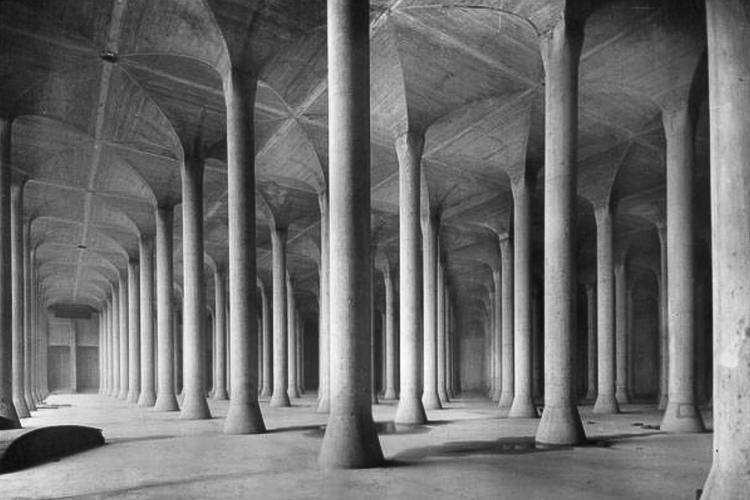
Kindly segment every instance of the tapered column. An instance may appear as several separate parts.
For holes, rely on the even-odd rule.
[[[180,415],[180,419],[208,419],[212,417],[205,396],[206,377],[204,317],[205,303],[203,221],[203,181],[204,161],[196,153],[193,158],[186,158],[182,171],[182,212],[183,234],[183,280],[184,284],[183,297],[183,384],[184,400]]]
[[[129,322],[128,320],[129,333],[128,337],[129,341],[128,352],[129,369],[128,370],[129,375],[127,401],[131,403],[137,403],[140,393],[141,382],[140,351],[140,270],[138,261],[134,259],[130,259],[128,265],[128,304]]]
[[[113,285],[112,310],[112,333],[111,368],[112,386],[111,391],[108,395],[113,398],[117,398],[120,388],[120,336],[121,332],[120,323],[120,312],[121,308],[120,299],[119,281]]]
[[[597,302],[596,297],[596,286],[592,283],[586,283],[587,309],[587,391],[586,400],[595,400],[597,396],[597,322],[596,306]]]
[[[701,432],[705,429],[701,415],[696,403],[694,384],[695,339],[693,229],[692,199],[693,185],[693,146],[694,136],[693,119],[686,103],[662,112],[667,146],[667,254],[669,269],[667,284],[668,288],[669,354],[669,399],[661,425],[661,430],[672,432]]]
[[[658,409],[665,410],[668,402],[668,366],[669,362],[668,319],[668,293],[667,289],[668,275],[668,271],[666,239],[666,223],[658,223],[657,227],[660,244],[660,266],[661,272],[659,282],[659,348],[660,352],[659,361],[659,396]]]
[[[355,468],[376,466],[384,461],[372,416],[370,398],[370,370],[362,369],[371,358],[371,334],[370,183],[370,153],[369,2],[357,0],[328,0],[327,11],[329,114],[329,169],[331,226],[330,231],[330,300],[332,305],[330,319],[330,413],[319,459],[323,468]]]
[[[226,306],[226,295],[225,288],[226,280],[224,271],[217,268],[214,273],[215,292],[214,319],[215,355],[214,371],[213,398],[217,400],[227,400],[228,396],[226,386],[226,358],[227,354],[226,345],[226,320],[225,316]]]
[[[445,272],[443,263],[439,261],[437,269],[437,366],[437,391],[441,403],[445,403],[449,400],[446,389],[446,323],[445,318],[446,314],[445,303],[446,298],[445,279]]]
[[[109,332],[109,299],[105,297],[104,305],[101,313],[100,326],[102,333],[102,342],[100,346],[99,354],[101,361],[100,384],[99,395],[106,395],[109,383]]]
[[[531,201],[533,185],[530,179],[522,176],[512,180],[512,187],[514,202],[514,325],[515,328],[513,353],[514,355],[513,400],[507,416],[514,418],[535,418],[537,414],[532,398],[532,313],[531,260]]]
[[[286,286],[287,294],[287,357],[287,394],[290,399],[296,399],[300,397],[297,387],[297,379],[298,361],[297,357],[298,345],[298,337],[296,311],[296,305],[293,287],[291,280],[287,273],[287,282]]]
[[[597,228],[597,318],[598,384],[597,398],[593,409],[594,413],[608,414],[619,413],[619,406],[615,394],[616,354],[615,329],[615,295],[613,245],[613,228],[612,213],[609,206],[596,208],[595,213]]]
[[[48,385],[48,360],[49,338],[49,327],[46,309],[40,307],[40,326],[41,330],[40,339],[40,356],[41,360],[39,365],[40,367],[40,394],[39,399],[41,403],[50,393]]]
[[[397,424],[421,424],[427,421],[425,411],[420,397],[422,390],[422,351],[421,312],[422,308],[421,279],[422,256],[420,246],[420,194],[421,160],[424,143],[423,136],[412,133],[407,133],[398,138],[395,145],[399,164],[399,228],[400,336],[400,399],[394,419]]]
[[[140,331],[141,338],[140,349],[141,383],[138,405],[147,407],[154,406],[156,399],[155,389],[154,332],[154,319],[153,292],[154,288],[153,239],[149,236],[142,235],[140,239]]]
[[[11,123],[5,118],[0,118],[0,430],[20,428],[19,417],[13,402],[13,333],[12,323],[13,312],[12,295],[11,210],[11,151]]]
[[[329,390],[330,384],[329,368],[330,364],[329,339],[330,297],[329,284],[330,268],[329,247],[330,243],[329,230],[329,218],[328,191],[322,191],[318,196],[320,212],[320,237],[321,241],[320,248],[320,264],[319,321],[319,384],[317,413],[328,413],[330,406],[330,394]]]
[[[39,350],[39,328],[38,324],[39,308],[39,301],[36,256],[36,247],[32,248],[30,237],[32,220],[30,219],[26,225],[25,244],[29,251],[25,253],[28,257],[27,270],[29,275],[27,291],[27,302],[30,306],[26,312],[28,329],[26,340],[28,346],[25,354],[27,362],[25,367],[28,371],[28,377],[29,383],[25,386],[27,405],[32,412],[37,405],[42,403],[39,375],[41,354]]]
[[[545,407],[536,437],[537,442],[545,444],[566,445],[582,443],[586,439],[574,399],[572,352],[575,319],[573,308],[576,290],[574,240],[575,214],[578,89],[578,62],[583,39],[582,28],[572,25],[570,20],[563,18],[541,42],[543,60],[546,74],[545,97],[545,216],[544,243],[545,247],[544,286],[545,302],[544,317]]]
[[[265,426],[258,403],[258,368],[255,350],[258,343],[256,292],[256,248],[255,185],[254,112],[256,79],[234,70],[224,82],[227,113],[228,203],[229,243],[229,304],[230,402],[223,432],[231,434],[243,434],[265,432]]]
[[[27,418],[31,416],[25,400],[24,375],[24,305],[25,289],[24,284],[23,231],[23,195],[24,181],[12,183],[11,192],[11,234],[12,300],[12,371],[13,375],[12,388],[12,398],[19,418]]]
[[[386,265],[383,270],[385,301],[385,321],[384,325],[385,345],[385,371],[386,375],[383,399],[388,400],[395,400],[398,396],[396,389],[396,372],[397,366],[395,341],[396,337],[395,313],[396,301],[392,273],[390,265]]]
[[[499,239],[501,255],[501,315],[502,319],[501,346],[501,387],[498,407],[506,414],[510,410],[514,397],[514,246],[509,234],[502,234]]]
[[[288,358],[287,317],[286,242],[287,234],[286,229],[276,228],[271,230],[272,246],[273,306],[273,366],[274,370],[273,393],[269,405],[278,407],[291,406],[287,392],[288,378]]]
[[[750,57],[750,4],[743,0],[706,0],[708,35],[710,135],[711,143],[711,194],[714,343],[714,415],[713,462],[701,499],[708,500],[746,498],[750,487],[750,427],[748,423],[748,395],[750,391],[750,336],[747,329],[750,324],[750,288],[747,283],[750,272],[750,125]],[[670,279],[674,269],[670,260]]]
[[[630,402],[629,391],[629,363],[631,343],[629,341],[629,298],[625,257],[623,254],[615,264],[614,270],[615,280],[615,342],[616,360],[615,365],[616,369],[615,384],[616,388],[615,395],[618,404],[625,404]]]
[[[273,390],[273,337],[272,328],[273,320],[271,312],[271,307],[268,298],[268,294],[266,288],[262,286],[261,291],[262,315],[262,327],[263,347],[262,351],[263,361],[263,381],[262,390],[260,396],[266,398],[270,398]]]
[[[183,371],[182,352],[183,352],[182,345],[182,317],[180,308],[182,303],[181,299],[174,294],[172,299],[173,321],[174,365],[174,371],[173,369],[175,384],[174,394],[182,394],[183,380],[182,375]]]
[[[34,382],[33,375],[35,359],[33,355],[33,328],[32,319],[33,311],[32,298],[35,285],[33,279],[31,271],[31,264],[35,259],[36,250],[31,250],[30,239],[31,220],[23,224],[23,271],[24,293],[24,331],[23,338],[24,360],[24,372],[23,376],[24,384],[24,399],[29,411],[36,411],[37,409],[33,394]]]
[[[129,350],[129,322],[128,299],[128,279],[126,274],[121,274],[119,278],[119,330],[120,334],[119,341],[119,376],[120,384],[117,396],[118,399],[126,399],[128,392],[129,376],[128,372],[129,364],[128,354]]]
[[[425,409],[440,409],[441,405],[437,392],[437,334],[436,327],[437,313],[436,309],[437,295],[437,235],[439,223],[432,215],[428,215],[422,220],[423,242],[423,334],[424,341],[423,385],[422,402]]]
[[[157,353],[158,373],[157,392],[155,404],[155,411],[178,411],[179,407],[176,399],[174,385],[174,368],[173,303],[173,207],[161,207],[156,210],[156,284],[157,306],[156,312],[157,322]]]
[[[503,323],[502,306],[503,302],[502,287],[502,277],[501,268],[499,267],[492,270],[494,291],[492,306],[494,310],[494,329],[492,333],[494,342],[494,347],[492,351],[494,374],[494,389],[491,400],[499,402],[502,392],[502,341]]]

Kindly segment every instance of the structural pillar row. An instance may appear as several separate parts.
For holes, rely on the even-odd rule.
[[[422,354],[421,309],[421,280],[420,220],[421,198],[420,194],[421,162],[424,144],[424,136],[410,131],[396,139],[395,146],[399,164],[399,228],[400,352],[400,397],[394,420],[397,424],[421,424],[427,421],[425,410],[420,397],[422,390]]]
[[[613,228],[612,211],[607,202],[605,206],[597,207],[595,211],[597,230],[597,316],[597,336],[598,372],[597,377],[598,383],[597,398],[593,409],[593,413],[604,414],[614,414],[619,413],[619,406],[615,394],[616,355],[615,322],[615,292],[613,242]]]
[[[287,313],[286,246],[287,232],[285,228],[271,228],[272,252],[273,302],[273,365],[274,369],[273,392],[270,402],[270,406],[279,407],[291,406],[287,392],[288,378],[288,362]]]
[[[12,296],[12,371],[13,375],[12,386],[12,396],[16,411],[19,418],[29,418],[31,415],[25,399],[24,374],[24,299],[25,295],[23,245],[23,191],[25,183],[22,179],[12,184],[11,192],[11,260],[12,278],[11,282]]]
[[[597,320],[597,289],[594,283],[588,282],[585,287],[587,300],[587,390],[586,399],[590,401],[595,401],[598,393],[597,388],[597,371],[598,367],[597,360]]]
[[[262,328],[263,346],[262,350],[263,362],[263,382],[260,396],[266,398],[270,398],[273,391],[273,332],[272,328],[273,322],[270,303],[268,299],[268,293],[266,287],[260,286],[262,314]]]
[[[750,487],[750,427],[748,423],[748,395],[750,391],[750,333],[750,288],[747,283],[750,271],[750,120],[750,5],[744,0],[706,0],[708,54],[711,169],[712,258],[714,338],[714,414],[713,463],[701,497],[705,500],[746,498]],[[670,260],[670,278],[673,271]]]
[[[287,301],[287,382],[287,394],[290,399],[299,399],[300,395],[298,391],[297,382],[298,360],[297,356],[298,350],[298,334],[296,308],[296,304],[292,280],[287,271],[286,279]]]
[[[320,266],[319,270],[320,276],[319,307],[319,378],[318,401],[317,413],[327,413],[330,408],[330,339],[330,259],[329,254],[330,238],[329,234],[330,230],[329,207],[328,190],[322,190],[318,196],[320,215]]]
[[[24,359],[24,399],[29,411],[37,411],[36,402],[34,396],[34,385],[35,381],[33,376],[36,360],[33,347],[33,330],[34,326],[32,322],[33,314],[33,299],[35,284],[33,280],[31,268],[32,264],[35,260],[36,250],[31,248],[30,240],[31,220],[28,220],[23,226],[23,235],[24,301],[24,333],[23,337]]]
[[[447,403],[449,399],[446,388],[446,298],[447,292],[445,270],[444,264],[438,255],[437,276],[437,376],[437,391],[441,404]]]
[[[385,306],[385,320],[384,324],[385,340],[385,387],[383,399],[388,400],[394,400],[398,398],[398,394],[396,388],[396,372],[397,368],[396,349],[396,331],[395,316],[396,300],[392,272],[390,264],[389,262],[382,270],[384,282]]]
[[[544,353],[545,407],[536,435],[537,443],[556,445],[568,445],[584,443],[585,436],[574,398],[573,384],[574,374],[572,351],[575,321],[574,312],[576,289],[574,235],[575,221],[578,108],[578,65],[583,39],[583,28],[564,15],[553,29],[541,41],[541,49],[546,74],[545,95],[545,154],[544,295]]]
[[[502,344],[503,322],[502,305],[503,305],[502,282],[502,260],[500,266],[493,269],[492,271],[494,291],[491,307],[493,308],[494,326],[492,333],[493,347],[491,351],[493,371],[493,389],[491,397],[492,401],[499,402],[502,392]]]
[[[129,365],[128,353],[129,349],[129,321],[128,298],[128,285],[127,268],[119,277],[119,329],[120,333],[119,342],[119,375],[120,385],[116,397],[123,400],[127,398],[128,391],[129,377],[128,369]]]
[[[155,411],[177,411],[179,408],[175,394],[174,374],[173,299],[173,224],[174,216],[172,207],[159,207],[155,212],[156,224],[156,291],[157,307],[156,311],[157,321],[157,391],[154,405]]]
[[[371,331],[370,184],[370,80],[369,1],[355,0],[327,0],[328,87],[329,91],[329,168],[331,225],[330,230],[330,300],[332,304],[330,318],[330,413],[319,459],[324,468],[355,468],[376,466],[383,463],[383,456],[371,411],[371,371],[363,368],[371,362]]]
[[[141,337],[140,348],[141,385],[138,402],[138,406],[149,407],[154,406],[156,400],[155,387],[154,330],[154,318],[153,291],[154,287],[153,240],[152,236],[142,235],[139,243],[140,265],[140,333]]]
[[[668,278],[667,245],[666,224],[664,221],[657,224],[658,235],[660,244],[660,268],[661,270],[659,282],[659,350],[660,354],[659,359],[659,397],[658,410],[665,410],[668,402],[668,379],[669,351],[668,328]]]
[[[141,386],[140,347],[140,268],[138,260],[131,258],[128,263],[128,289],[129,319],[128,323],[129,331],[129,341],[128,352],[129,367],[128,371],[129,375],[127,401],[131,403],[137,403],[139,398]]]
[[[422,405],[426,409],[442,409],[437,390],[437,313],[436,309],[437,297],[437,247],[439,220],[429,213],[422,218],[423,274],[423,343],[424,349]]]
[[[628,379],[629,375],[630,345],[629,338],[629,305],[628,280],[625,256],[626,252],[623,248],[614,265],[615,287],[615,368],[615,396],[618,404],[626,404],[630,402],[629,390],[631,386]]]
[[[227,376],[227,366],[226,315],[226,275],[224,269],[218,268],[214,270],[214,332],[215,344],[213,375],[213,399],[218,400],[225,400],[229,399],[226,386]]]
[[[111,320],[112,328],[111,355],[111,373],[112,385],[108,396],[115,398],[118,396],[120,387],[120,306],[120,300],[119,279],[118,282],[114,283],[112,289],[112,316]]]
[[[500,395],[497,406],[507,415],[514,399],[514,246],[510,235],[506,233],[500,236],[499,241],[501,257],[501,309],[502,324],[501,341],[501,382]]]

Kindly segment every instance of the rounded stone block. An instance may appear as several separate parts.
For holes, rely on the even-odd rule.
[[[620,412],[619,407],[617,400],[614,395],[610,394],[606,395],[599,395],[596,400],[592,412],[598,414],[616,414]]]
[[[406,424],[410,425],[427,423],[427,419],[424,408],[420,400],[416,398],[406,398],[402,397],[397,408],[394,418],[394,422],[398,424]]]
[[[230,403],[223,430],[224,434],[254,434],[265,433],[266,429],[260,408],[257,401],[252,401],[238,402],[232,401]]]
[[[660,428],[663,431],[677,433],[698,433],[705,432],[705,427],[698,407],[694,404],[683,404],[669,402],[663,416]]]
[[[324,469],[344,469],[377,467],[383,465],[385,461],[381,450],[374,422],[370,414],[360,414],[358,415],[336,416],[331,417],[326,428],[326,433],[319,457],[319,465]]]
[[[577,408],[568,406],[564,407],[553,407],[545,406],[535,439],[538,444],[543,445],[557,446],[570,445],[577,445],[586,443],[586,438]]]

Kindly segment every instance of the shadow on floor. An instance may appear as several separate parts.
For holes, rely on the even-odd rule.
[[[569,449],[573,447],[537,447],[533,437],[518,438],[513,437],[487,441],[455,441],[433,446],[429,446],[407,450],[397,454],[392,458],[397,461],[410,461],[438,457],[457,457],[473,455],[520,455],[539,452],[551,451],[559,449]]]

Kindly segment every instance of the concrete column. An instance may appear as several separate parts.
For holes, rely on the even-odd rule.
[[[72,318],[69,323],[70,333],[70,340],[69,344],[70,356],[69,358],[70,388],[71,393],[78,393],[77,360],[77,348],[78,344],[77,335],[76,321]]]
[[[48,385],[48,366],[49,332],[48,317],[45,308],[40,308],[40,325],[41,329],[40,342],[40,352],[41,356],[40,369],[40,394],[39,399],[41,403],[50,393]]]
[[[118,396],[121,382],[120,377],[120,337],[121,333],[120,322],[120,312],[121,308],[120,299],[119,281],[113,285],[112,312],[112,331],[111,368],[112,386],[111,391],[108,395],[114,398]]]
[[[287,356],[287,394],[290,399],[299,399],[300,395],[297,389],[297,377],[298,361],[297,357],[298,345],[298,337],[296,311],[296,304],[292,282],[288,274],[286,287],[287,293]]]
[[[156,226],[156,284],[157,306],[156,310],[157,336],[157,355],[158,373],[157,392],[154,406],[156,411],[178,411],[179,407],[176,399],[174,385],[174,328],[173,321],[174,317],[173,306],[173,211],[172,207],[159,207],[155,212]]]
[[[448,314],[448,365],[448,397],[451,399],[455,399],[457,392],[456,387],[456,383],[455,348],[456,339],[454,313],[454,309],[453,304],[450,300],[450,292],[447,296]]]
[[[154,406],[156,399],[155,389],[154,332],[154,317],[153,292],[154,288],[153,261],[153,238],[141,234],[140,243],[140,333],[141,336],[140,349],[141,383],[138,405],[146,407]]]
[[[299,394],[304,394],[305,390],[304,377],[305,370],[304,355],[305,349],[304,326],[304,322],[301,313],[297,310],[296,320],[297,332],[297,340],[298,344],[297,351],[297,389]]]
[[[746,498],[750,487],[750,427],[748,423],[748,395],[750,391],[750,336],[747,329],[750,324],[750,288],[747,283],[750,272],[750,190],[750,88],[750,5],[744,0],[708,0],[706,4],[708,33],[710,136],[711,142],[711,184],[714,345],[714,412],[713,463],[701,499],[708,500]],[[670,279],[674,269],[670,260]]]
[[[492,274],[493,276],[494,292],[492,305],[494,318],[494,329],[492,333],[493,337],[494,347],[492,350],[492,362],[494,373],[494,389],[491,400],[499,402],[502,392],[502,344],[503,322],[502,307],[503,303],[502,286],[502,277],[501,268],[494,268]]]
[[[106,395],[108,390],[109,380],[109,298],[105,298],[103,307],[100,318],[100,327],[102,331],[102,342],[100,346],[99,355],[101,360],[100,383],[99,395]]]
[[[612,212],[609,206],[596,208],[595,213],[597,228],[597,321],[598,385],[597,398],[593,409],[593,413],[608,414],[619,413],[618,401],[615,396],[616,353],[615,330],[615,296],[613,244],[613,229]]]
[[[399,165],[399,223],[400,341],[400,397],[394,421],[400,424],[417,424],[426,423],[427,419],[420,397],[422,386],[422,367],[421,298],[421,286],[420,211],[421,207],[420,200],[421,159],[424,145],[424,137],[413,133],[407,133],[398,138],[395,144]]]
[[[38,322],[39,310],[39,301],[36,260],[36,248],[31,248],[30,234],[32,221],[30,219],[26,225],[25,245],[30,249],[26,254],[28,258],[27,268],[29,274],[27,294],[29,307],[26,312],[28,329],[28,348],[26,354],[29,382],[26,388],[26,400],[30,410],[34,411],[36,405],[42,403],[39,378],[40,362]]]
[[[183,386],[184,400],[180,415],[180,419],[210,419],[211,415],[205,396],[206,377],[204,317],[205,303],[203,222],[203,180],[204,162],[196,153],[193,158],[186,158],[182,171],[182,213],[183,235],[183,362]]]
[[[5,118],[0,118],[0,430],[20,428],[19,417],[13,402],[13,360],[12,295],[12,284],[11,243],[12,236],[11,223],[11,122]]]
[[[318,196],[320,212],[320,237],[321,241],[320,250],[320,274],[319,311],[319,384],[317,413],[328,413],[330,406],[330,394],[329,389],[330,385],[329,368],[330,364],[329,360],[330,354],[329,342],[330,304],[329,278],[330,274],[329,248],[330,244],[329,227],[330,223],[329,218],[328,191],[321,191]]]
[[[596,312],[597,303],[596,296],[596,286],[592,283],[586,283],[587,309],[587,390],[586,400],[596,400],[597,394],[597,323],[598,320]]]
[[[582,29],[563,18],[541,42],[542,53],[546,74],[545,97],[545,214],[544,319],[545,407],[535,440],[542,444],[563,445],[579,444],[586,440],[574,397],[572,353],[575,320],[574,309],[576,290],[574,243],[576,188],[576,170],[578,91],[578,62],[583,39]]]
[[[502,325],[501,342],[501,388],[498,406],[507,416],[514,398],[514,246],[509,234],[502,234],[499,239],[501,255],[501,308]]]
[[[274,369],[273,392],[270,402],[271,406],[280,407],[291,406],[287,392],[288,378],[287,298],[286,261],[286,245],[287,233],[285,228],[273,228],[271,232],[272,246],[273,306],[273,365]]]
[[[37,409],[33,394],[34,384],[35,381],[33,376],[35,359],[33,355],[33,327],[32,320],[33,308],[32,301],[34,287],[34,283],[31,271],[31,264],[35,259],[36,249],[31,250],[30,239],[31,220],[23,224],[23,262],[24,300],[24,333],[23,338],[24,360],[24,399],[29,411],[35,411]]]
[[[172,299],[173,323],[173,334],[174,356],[173,360],[174,366],[174,390],[175,394],[181,394],[183,386],[182,381],[183,365],[182,360],[183,342],[182,342],[181,313],[180,309],[182,300],[174,295]]]
[[[444,264],[439,260],[437,270],[437,285],[438,289],[437,306],[437,390],[441,404],[448,402],[449,400],[446,389],[446,297],[445,274]]]
[[[272,328],[273,323],[270,304],[268,298],[268,294],[266,288],[262,286],[261,291],[262,313],[262,326],[263,348],[262,354],[263,358],[263,381],[262,390],[260,396],[266,398],[270,398],[273,390],[273,351]]]
[[[128,279],[126,274],[121,274],[119,278],[119,329],[120,333],[119,354],[119,374],[120,386],[117,395],[117,399],[126,399],[128,393],[129,373],[128,375],[129,361],[128,357],[129,345],[129,321],[128,298]]]
[[[437,391],[437,333],[436,329],[437,317],[436,305],[437,299],[437,237],[439,222],[430,214],[422,219],[423,245],[423,331],[424,344],[423,385],[422,402],[425,409],[442,409]]]
[[[226,375],[227,371],[226,362],[227,351],[226,346],[226,320],[225,316],[226,308],[226,294],[225,289],[226,281],[225,272],[221,269],[216,269],[214,273],[215,290],[214,319],[215,355],[213,393],[214,400],[227,400],[228,396],[226,386]]]
[[[131,403],[137,403],[140,393],[141,382],[140,351],[140,274],[139,264],[137,260],[131,258],[128,263],[128,305],[129,319],[128,323],[129,331],[129,340],[128,353],[129,366],[128,371],[129,375],[127,401]]]
[[[668,276],[668,270],[666,238],[666,223],[658,223],[657,227],[660,244],[660,263],[661,273],[659,281],[659,311],[660,315],[659,328],[659,348],[660,352],[659,361],[659,396],[658,409],[665,410],[667,406],[668,398],[668,366],[669,362],[668,319],[668,294],[667,290]]]
[[[329,104],[329,170],[331,227],[330,232],[330,301],[332,305],[330,317],[330,410],[328,423],[318,462],[325,468],[356,468],[382,465],[383,457],[371,412],[371,370],[361,369],[371,358],[371,336],[370,179],[370,153],[369,2],[357,0],[328,0],[327,13]]]
[[[616,263],[614,268],[615,280],[615,330],[616,372],[615,383],[616,387],[615,396],[618,404],[626,404],[630,402],[629,391],[630,386],[629,377],[629,362],[631,347],[629,340],[629,293],[628,289],[625,256],[623,255]]]
[[[695,339],[693,229],[692,196],[693,184],[693,158],[694,124],[686,102],[671,109],[662,111],[667,147],[667,257],[669,268],[667,284],[668,288],[669,354],[669,399],[661,425],[661,430],[671,432],[701,432],[705,430],[702,418],[696,403],[694,386],[695,378]]]
[[[375,303],[375,272],[374,263],[375,247],[371,247],[371,262],[369,267],[370,275],[370,351],[370,366],[371,404],[375,405],[379,404],[377,389],[375,353],[376,344],[375,339],[375,319],[378,314]]]
[[[507,416],[514,418],[536,418],[537,414],[532,398],[532,320],[531,247],[531,206],[533,187],[532,181],[524,176],[512,180],[512,188],[514,200],[514,323],[515,330],[513,351],[514,355],[514,374],[513,378],[514,388],[513,400]]]
[[[265,426],[258,403],[258,373],[257,358],[253,351],[258,344],[256,288],[256,249],[255,184],[254,113],[256,79],[234,70],[224,82],[227,113],[228,203],[229,241],[229,337],[230,402],[223,432],[230,434],[244,434],[265,432]]]
[[[383,270],[385,298],[385,321],[384,325],[385,347],[385,373],[386,373],[384,394],[383,399],[388,400],[394,400],[398,398],[396,387],[396,348],[395,344],[396,338],[395,312],[396,300],[392,272],[389,264]]]
[[[16,411],[19,418],[27,418],[31,416],[30,412],[25,400],[24,373],[24,299],[25,295],[23,245],[23,195],[24,181],[12,183],[11,192],[11,257],[12,278],[11,282],[12,298],[12,396]]]

